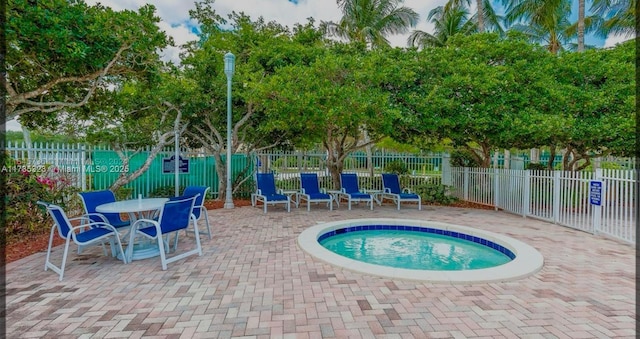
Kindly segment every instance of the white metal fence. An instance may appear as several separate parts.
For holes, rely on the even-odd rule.
[[[395,162],[402,164],[406,169],[408,175],[403,176],[403,186],[413,187],[430,181],[441,176],[443,163],[443,155],[439,153],[396,153],[380,150],[373,153],[369,161],[365,152],[358,152],[351,154],[345,159],[343,173],[358,173],[359,187],[363,189],[382,190],[381,173]],[[333,184],[327,164],[327,152],[315,151],[308,152],[262,152],[257,155],[259,172],[274,172],[279,188],[287,190],[296,190],[300,188],[300,182],[299,177],[300,173],[317,173],[322,188],[332,189]]]
[[[454,195],[460,199],[490,206],[513,213],[544,220],[595,234],[604,234],[632,244],[636,244],[636,214],[637,174],[635,170],[615,170],[599,169],[593,172],[540,171],[470,168],[451,168],[451,174],[442,182],[452,186]],[[602,188],[593,192],[591,182],[600,183]]]
[[[358,173],[361,189],[382,189],[381,174],[393,161],[399,161],[407,168],[409,175],[403,176],[403,186],[412,187],[442,178],[442,183],[453,187],[453,194],[463,200],[488,205],[513,213],[544,220],[588,232],[604,234],[631,243],[636,243],[636,209],[638,186],[636,170],[602,169],[581,172],[517,170],[513,169],[451,168],[447,157],[437,153],[405,154],[376,151],[369,160],[364,152],[351,154],[344,162],[344,172]],[[84,190],[108,188],[118,174],[116,170],[96,173],[96,166],[118,166],[120,161],[109,149],[89,149],[83,144],[36,144],[30,148],[23,144],[7,143],[4,148],[13,159],[20,159],[30,172],[39,169],[43,164],[55,166],[66,172],[76,187]],[[332,188],[333,184],[326,165],[326,152],[304,152],[274,153],[264,152],[256,155],[255,169],[261,172],[275,172],[279,189],[299,189],[299,172],[318,172],[322,187]],[[201,152],[182,152],[183,156],[191,159],[190,173],[180,176],[181,185],[192,184],[210,185],[214,192],[219,184],[214,168],[215,164],[210,156]],[[134,192],[146,194],[161,187],[173,185],[173,175],[162,174],[162,157],[173,155],[173,150],[167,150],[160,155],[147,173],[128,185]],[[592,181],[600,182],[602,186],[600,207],[590,202],[590,185]],[[241,156],[234,156],[232,165],[239,169],[254,165],[251,159]],[[146,155],[142,153],[131,159],[133,167],[144,161]]]

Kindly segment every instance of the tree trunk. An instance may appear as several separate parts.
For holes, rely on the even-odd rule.
[[[479,34],[484,32],[484,13],[483,0],[476,0],[477,8],[478,29]]]
[[[584,42],[585,20],[585,0],[578,0],[578,11],[577,34],[577,45],[578,43],[577,50],[579,53],[584,51]]]
[[[554,168],[554,162],[556,154],[556,147],[553,145],[552,145],[548,148],[550,148],[550,154],[547,165],[548,170],[553,170]]]

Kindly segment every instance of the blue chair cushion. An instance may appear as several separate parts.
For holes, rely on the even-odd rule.
[[[84,243],[88,242],[100,237],[113,233],[113,231],[109,230],[109,229],[97,227],[98,228],[93,228],[82,232],[77,234],[76,238],[79,242]]]
[[[400,199],[417,199],[420,197],[416,194],[404,193],[400,193],[402,194],[399,194]]]
[[[348,195],[352,198],[350,199],[371,199],[371,197],[369,194],[361,193],[351,193]]]
[[[332,197],[328,194],[320,193],[315,193],[313,194],[308,194],[310,198],[310,200],[327,200],[331,198]]]
[[[288,200],[288,197],[286,195],[278,194],[274,194],[272,195],[265,195],[266,200],[269,201],[284,201]]]

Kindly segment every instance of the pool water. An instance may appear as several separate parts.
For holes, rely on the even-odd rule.
[[[398,268],[422,270],[468,270],[488,268],[504,264],[512,260],[509,256],[487,246],[475,242],[438,234],[398,230],[367,230],[365,231],[354,231],[330,236],[320,240],[321,245],[333,252],[348,258],[368,263]]]

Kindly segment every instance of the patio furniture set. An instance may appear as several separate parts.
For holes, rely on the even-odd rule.
[[[45,271],[51,269],[59,275],[59,280],[62,281],[70,244],[73,241],[78,247],[79,254],[85,247],[98,244],[102,246],[104,254],[108,255],[105,243],[109,243],[111,255],[126,264],[132,261],[160,256],[162,269],[166,270],[168,264],[192,255],[202,256],[198,221],[203,214],[206,225],[206,234],[211,240],[211,232],[204,200],[209,187],[203,186],[191,186],[186,188],[181,196],[169,198],[145,198],[117,201],[112,191],[106,190],[79,193],[86,214],[70,219],[60,206],[42,201],[36,202],[46,208],[53,220],[45,263]],[[54,234],[56,230],[61,238],[65,240],[64,250],[60,267],[50,261]],[[187,233],[194,233],[196,246],[192,249],[178,253],[178,233],[183,230]],[[170,235],[174,235],[173,246],[170,246]],[[121,214],[127,214],[130,218],[122,219]],[[127,239],[127,243],[123,246],[123,239]]]
[[[256,173],[257,191],[251,195],[252,206],[256,206],[261,201],[265,214],[267,210],[267,205],[283,204],[289,213],[292,201],[297,208],[302,203],[306,202],[308,212],[312,203],[325,203],[332,211],[334,202],[338,207],[341,201],[346,200],[350,211],[352,203],[365,202],[373,211],[374,201],[380,206],[385,199],[393,200],[399,211],[401,202],[416,202],[421,211],[421,199],[419,195],[411,192],[408,188],[401,189],[399,178],[397,174],[387,173],[382,173],[383,190],[363,190],[359,189],[357,173],[340,173],[341,190],[326,190],[320,188],[319,180],[316,173],[300,173],[300,190],[277,190],[273,173]]]

